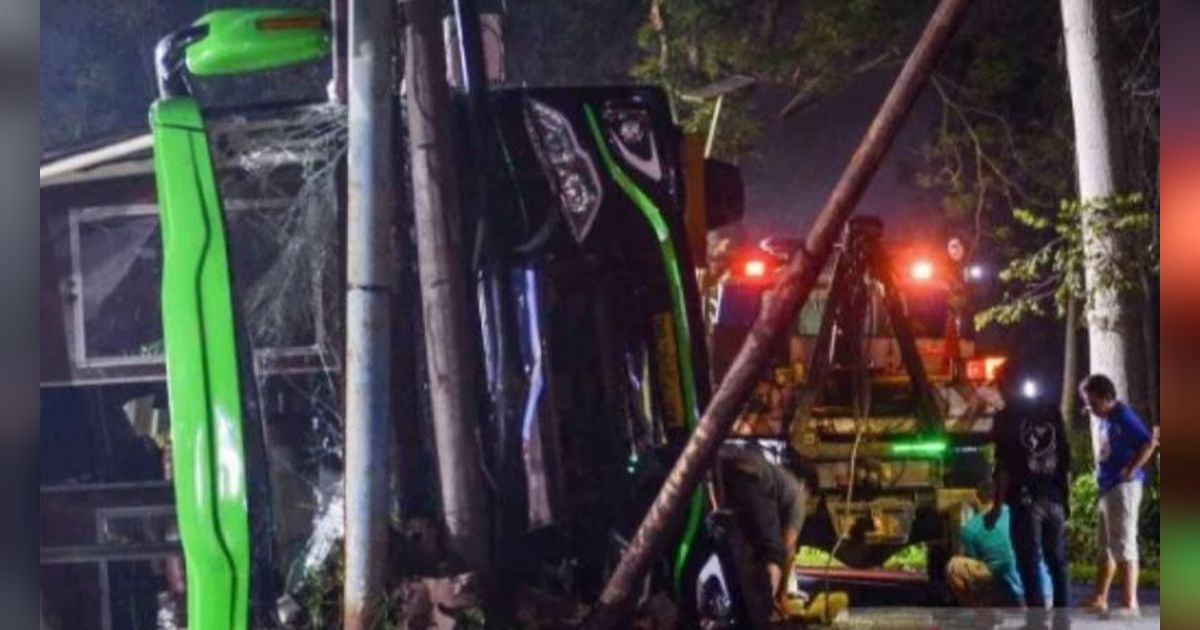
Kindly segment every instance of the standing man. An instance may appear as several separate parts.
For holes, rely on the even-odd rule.
[[[1040,586],[1039,564],[1044,559],[1050,575],[1053,593],[1053,603],[1056,608],[1066,608],[1070,603],[1066,534],[1066,523],[1068,516],[1070,453],[1063,417],[1056,406],[1021,395],[1007,366],[1002,366],[997,375],[997,386],[1004,395],[1006,407],[994,416],[993,435],[996,447],[996,467],[995,471],[996,503],[985,518],[985,526],[993,528],[1002,514],[1002,506],[1007,504],[1011,511],[1011,534],[1026,605],[1035,609],[1045,608],[1045,596]]]
[[[1087,607],[1100,611],[1107,610],[1109,591],[1117,569],[1123,576],[1122,608],[1137,610],[1138,549],[1137,545],[1138,517],[1145,475],[1143,468],[1153,454],[1156,441],[1141,419],[1124,403],[1118,400],[1113,382],[1103,374],[1092,374],[1080,384],[1080,394],[1090,413],[1098,419],[1099,452],[1097,462],[1099,533],[1101,548],[1095,595]]]

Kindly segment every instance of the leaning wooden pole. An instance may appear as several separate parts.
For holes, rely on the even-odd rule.
[[[741,348],[704,413],[698,425],[605,588],[587,627],[595,629],[624,627],[632,610],[630,595],[637,591],[645,574],[664,547],[667,536],[684,511],[687,501],[716,456],[717,450],[764,367],[770,351],[807,298],[838,237],[963,18],[971,0],[942,0],[934,13],[813,226],[802,249],[792,257]]]
[[[477,399],[471,355],[469,274],[466,269],[467,250],[461,232],[458,174],[452,150],[450,92],[446,80],[445,54],[441,23],[442,3],[437,0],[409,0],[406,61],[407,109],[419,275],[424,318],[426,362],[443,512],[450,549],[472,571],[486,571],[489,560],[489,527],[484,486],[475,437]]]

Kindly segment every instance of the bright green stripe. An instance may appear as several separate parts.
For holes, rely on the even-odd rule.
[[[151,111],[156,179],[162,227],[162,314],[173,449],[177,517],[186,565],[189,627],[198,630],[240,630],[249,626],[250,546],[242,433],[243,422],[232,293],[224,225],[212,159],[198,103],[190,97],[156,102]]]
[[[500,151],[506,167],[506,171],[512,182],[513,187],[516,193],[516,198],[524,219],[528,220],[528,214],[522,192],[521,187],[516,174],[516,167],[502,130],[497,125],[495,128]]]
[[[605,166],[611,176],[622,190],[638,208],[650,224],[658,241],[670,287],[681,376],[686,408],[686,420],[689,430],[694,430],[697,423],[698,404],[694,381],[695,377],[691,352],[691,340],[685,302],[681,269],[669,228],[660,210],[653,201],[620,167],[611,154],[605,142],[592,107],[585,103],[584,110],[593,137]],[[698,488],[692,499],[684,538],[677,550],[674,573],[677,590],[681,585],[682,573],[690,550],[698,530],[703,510],[702,493]]]
[[[684,375],[694,377],[691,352],[689,325],[686,312],[682,278],[678,259],[668,226],[660,210],[645,192],[640,189],[615,161],[606,145],[592,109],[589,105],[585,105],[585,111],[591,130],[605,166],[618,185],[634,203],[651,225],[659,244],[670,287],[676,334],[678,341],[680,367]],[[692,378],[683,378],[684,397],[688,408],[687,419],[690,428],[694,428],[697,418],[697,398]]]
[[[683,572],[694,541],[698,533],[703,514],[703,491],[698,487],[693,495],[690,505],[688,519],[684,537],[677,549],[674,570],[674,579],[677,591],[682,592],[682,586]]]
[[[907,442],[893,443],[891,446],[892,453],[898,455],[917,455],[938,456],[943,455],[948,448],[948,443],[944,440],[927,440],[929,441]]]

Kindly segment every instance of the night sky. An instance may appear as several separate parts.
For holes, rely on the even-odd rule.
[[[872,72],[842,91],[784,120],[777,115],[792,93],[779,86],[759,86],[754,101],[766,126],[757,147],[742,161],[746,185],[747,227],[752,234],[771,232],[803,233],[828,196],[891,85],[896,69]],[[937,197],[914,185],[922,145],[928,141],[941,109],[927,91],[920,100],[868,189],[857,212],[883,217],[889,237],[910,238],[924,236],[942,223]]]

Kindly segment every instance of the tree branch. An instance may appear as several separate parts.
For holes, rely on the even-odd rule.
[[[1008,187],[1018,192],[1025,200],[1042,207],[1051,207],[1055,204],[1050,203],[1031,194],[1021,185],[1008,176],[983,148],[983,144],[976,131],[962,107],[948,95],[941,81],[936,75],[931,82],[945,106],[955,113],[970,138],[977,157],[982,163],[987,164],[991,172]]]
[[[827,77],[822,75],[808,78],[801,86],[793,97],[780,111],[779,117],[784,118],[804,108],[820,95],[821,84]],[[890,47],[879,55],[860,64],[846,73],[836,85],[844,84],[847,78],[863,74],[881,66],[891,60],[899,58],[899,52],[895,47]],[[792,77],[793,82],[799,81],[802,65],[794,71]]]
[[[855,75],[861,74],[869,71],[881,65],[891,59],[899,57],[900,51],[893,47],[886,50],[876,57],[865,62],[855,67],[850,74]]]

